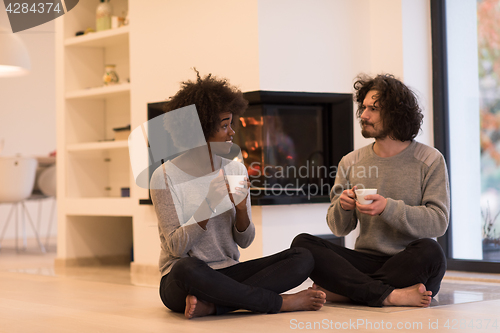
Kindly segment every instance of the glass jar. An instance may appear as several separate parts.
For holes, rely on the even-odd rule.
[[[109,3],[109,0],[101,0],[101,2],[98,6],[96,10],[96,31],[101,31],[111,29],[111,25],[112,7]]]
[[[116,84],[119,82],[119,78],[115,70],[116,65],[106,65],[105,68],[105,72],[103,78],[104,85],[111,85]]]

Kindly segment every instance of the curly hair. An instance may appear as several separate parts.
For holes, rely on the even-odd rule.
[[[403,141],[413,140],[420,130],[423,119],[422,111],[418,104],[418,100],[416,94],[402,82],[390,74],[382,74],[372,78],[366,75],[359,75],[354,83],[355,97],[358,107],[356,115],[360,119],[364,110],[363,103],[366,96],[369,91],[374,90],[377,92],[375,96],[377,99],[375,105],[381,109],[381,118],[383,125],[391,139]]]
[[[244,113],[248,105],[248,101],[243,96],[242,92],[228,83],[227,79],[220,79],[210,74],[202,78],[196,68],[193,68],[197,75],[197,82],[189,81],[185,81],[181,83],[181,89],[172,97],[170,97],[163,110],[167,112],[190,105],[195,104],[204,135],[207,140],[217,132],[220,126],[219,114],[228,112],[238,116]]]

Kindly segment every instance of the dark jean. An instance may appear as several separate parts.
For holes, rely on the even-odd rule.
[[[307,234],[300,234],[292,241],[292,248],[306,248],[313,254],[315,265],[310,277],[316,284],[329,291],[349,298],[354,302],[371,306],[381,306],[386,297],[396,288],[403,288],[422,283],[431,291],[433,296],[437,294],[440,288],[441,281],[446,271],[446,259],[440,245],[432,239],[424,238],[412,242],[402,251],[393,256],[381,256],[364,253],[339,246],[321,238]]]
[[[301,248],[294,248],[269,256],[236,264],[232,266],[216,270],[212,269],[203,261],[193,257],[183,258],[176,262],[169,273],[162,277],[160,285],[160,296],[164,304],[173,311],[184,313],[186,304],[185,300],[187,295],[193,295],[201,300],[215,304],[217,315],[240,309],[248,310],[261,313],[277,313],[282,307],[282,298],[279,294],[298,286],[308,278],[314,266],[314,259],[308,250]]]

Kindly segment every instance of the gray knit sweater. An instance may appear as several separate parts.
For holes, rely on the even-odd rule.
[[[442,236],[447,229],[449,220],[450,198],[448,174],[444,158],[436,149],[412,140],[410,145],[400,153],[394,156],[386,158],[380,157],[374,153],[372,144],[354,151],[343,157],[338,166],[335,183],[330,195],[331,203],[327,215],[327,222],[334,235],[343,236],[349,234],[360,222],[360,233],[355,244],[355,250],[363,252],[380,255],[393,255],[401,251],[411,242],[420,238],[429,238]],[[350,211],[346,211],[341,207],[339,198],[344,189],[351,188],[356,185],[366,188],[376,188],[379,194],[387,199],[387,204],[383,212],[377,216],[362,215],[357,209]]]
[[[162,276],[168,273],[177,260],[183,257],[195,257],[202,260],[215,269],[227,267],[237,263],[240,255],[238,245],[243,248],[248,247],[254,239],[255,229],[252,221],[245,231],[240,232],[235,228],[236,211],[234,206],[227,195],[215,209],[216,213],[212,214],[205,229],[201,228],[192,216],[205,199],[211,182],[218,174],[218,170],[203,177],[194,177],[184,172],[172,163],[168,161],[154,171],[151,180],[151,196],[158,220],[158,226],[161,245],[161,251],[159,261],[159,268]],[[247,175],[245,166],[238,162],[223,159],[222,164],[227,175]],[[247,198],[247,212],[251,221],[251,213],[250,194]]]

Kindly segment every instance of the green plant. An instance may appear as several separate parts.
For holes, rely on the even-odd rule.
[[[500,244],[500,235],[496,225],[497,219],[500,215],[500,211],[495,214],[494,217],[491,213],[491,210],[488,202],[488,206],[485,211],[481,210],[481,214],[483,219],[483,239],[487,240],[491,243]]]

